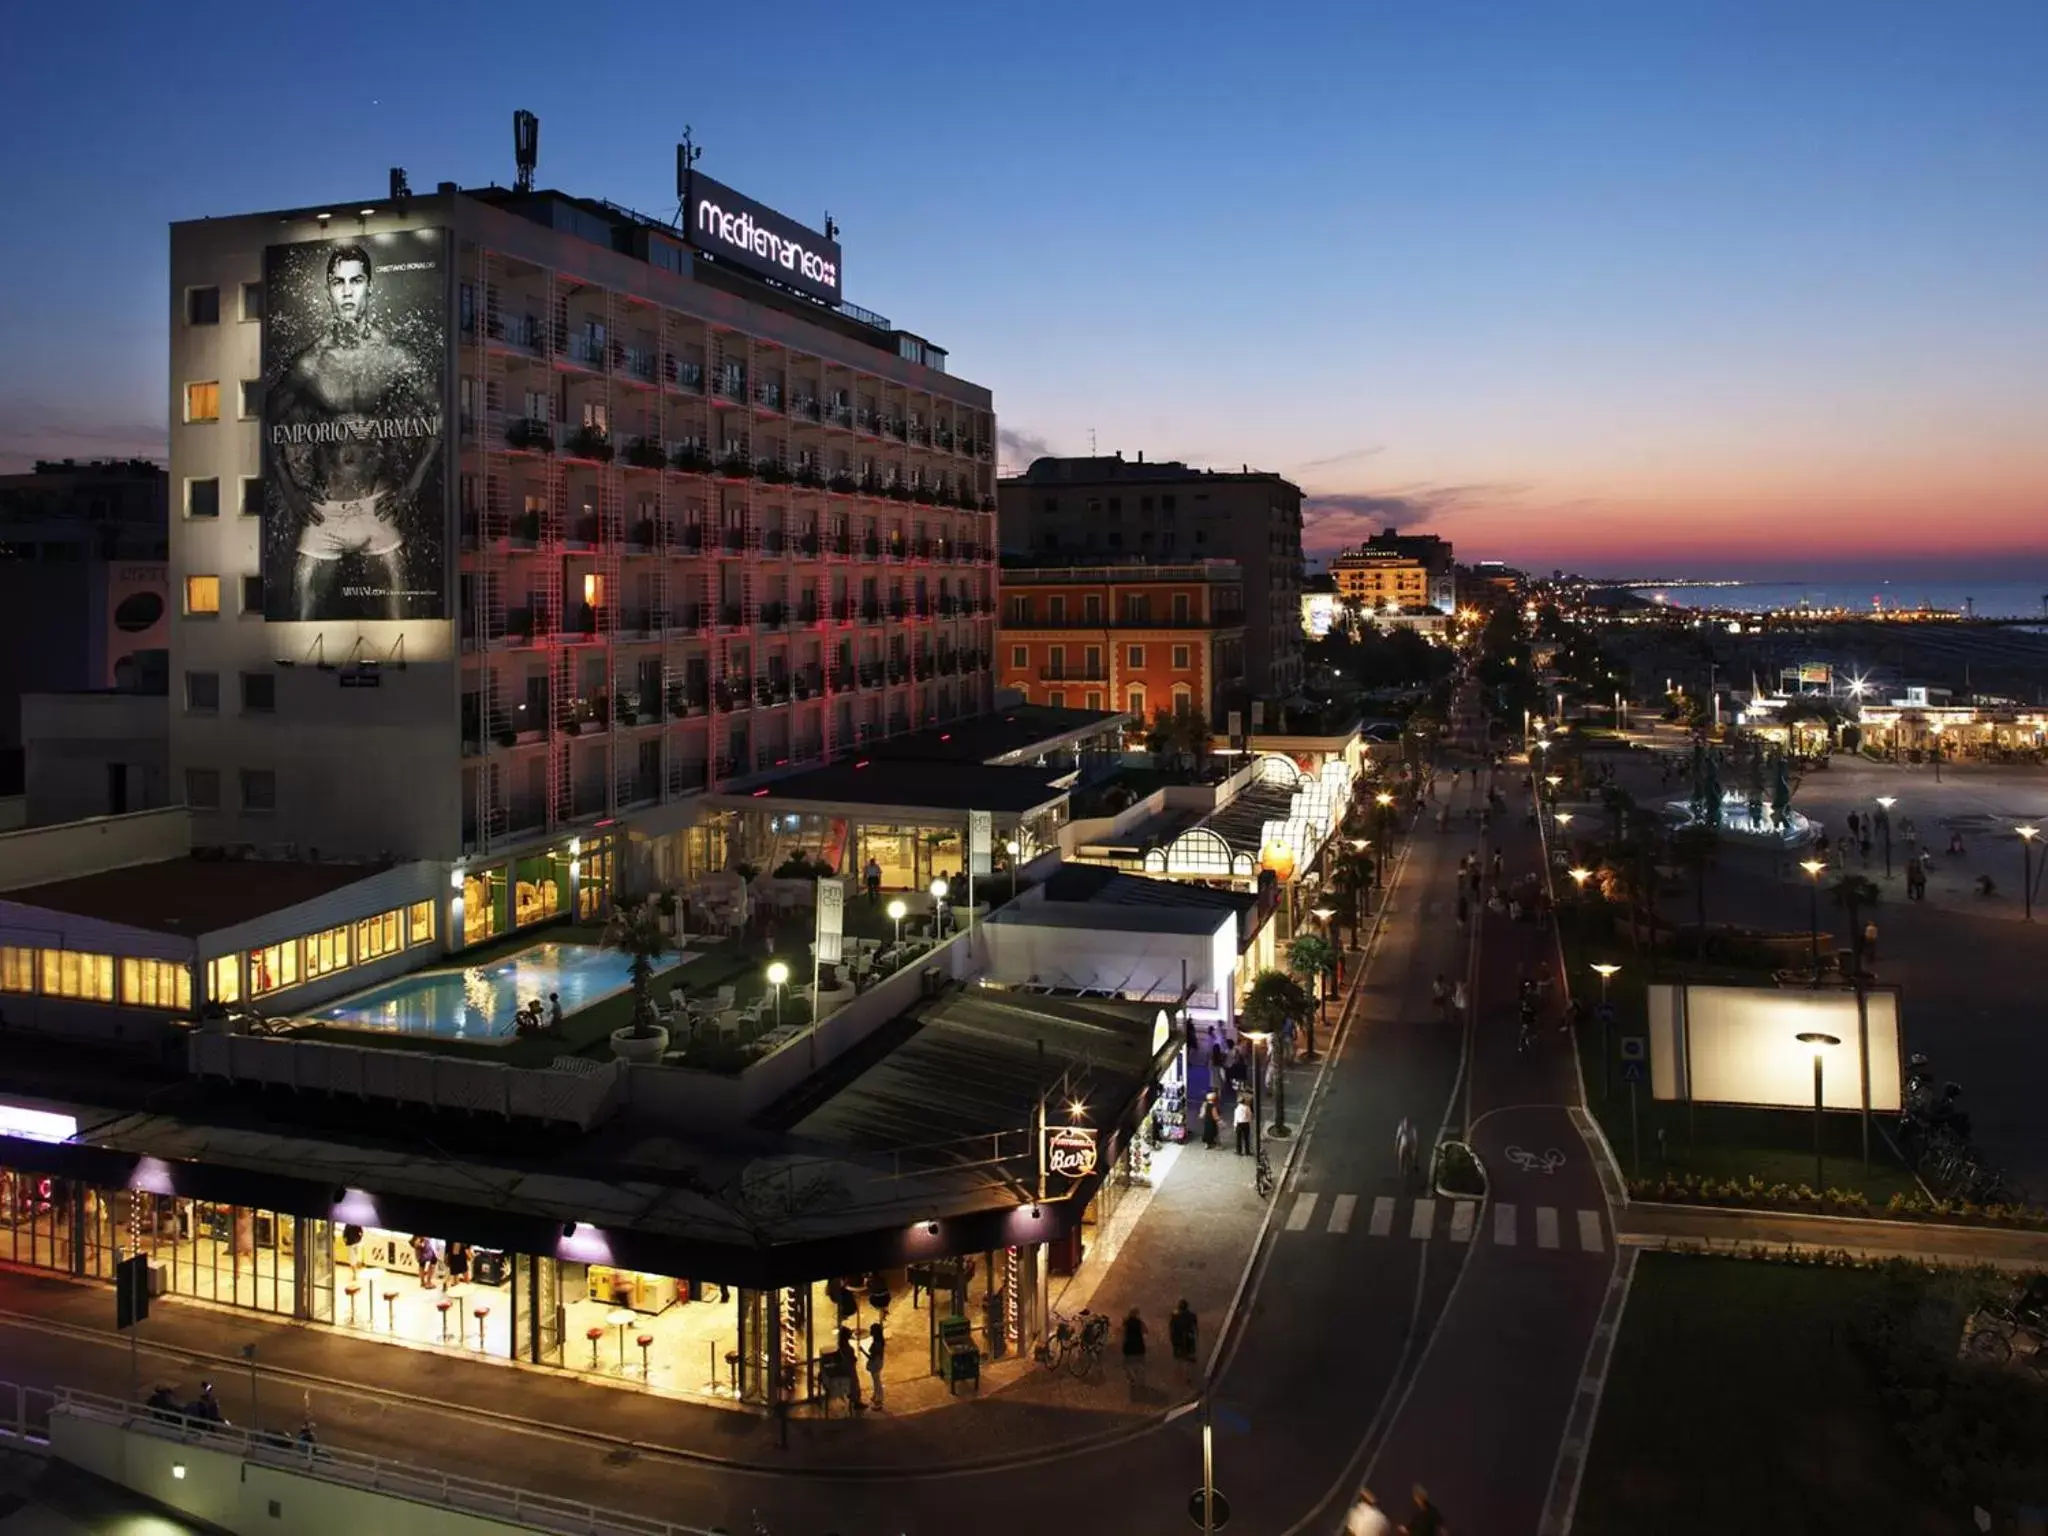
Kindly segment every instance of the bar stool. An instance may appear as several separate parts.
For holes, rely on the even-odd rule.
[[[473,1310],[473,1315],[478,1324],[478,1347],[480,1351],[485,1349],[485,1323],[491,1309],[488,1304],[479,1304]]]
[[[362,1286],[352,1283],[344,1288],[349,1301],[349,1325],[357,1325],[357,1298]]]
[[[396,1288],[387,1290],[383,1298],[387,1308],[387,1332],[395,1332],[395,1304],[397,1297]]]
[[[643,1380],[651,1380],[651,1371],[649,1363],[649,1351],[654,1338],[651,1334],[642,1333],[637,1336],[636,1342],[643,1355]]]
[[[447,1343],[449,1334],[449,1326],[448,1315],[454,1303],[449,1297],[444,1297],[435,1303],[437,1310],[440,1315],[440,1334],[441,1342]]]
[[[733,1396],[738,1396],[737,1377],[737,1370],[740,1357],[737,1350],[728,1350],[724,1357],[729,1373],[729,1389]]]
[[[586,1336],[590,1343],[591,1350],[590,1367],[594,1372],[598,1368],[597,1347],[606,1329],[601,1325],[593,1325],[586,1330]]]

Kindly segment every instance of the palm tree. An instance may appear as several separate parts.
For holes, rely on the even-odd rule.
[[[1845,913],[1853,965],[1859,978],[1864,972],[1864,938],[1863,911],[1879,903],[1881,895],[1880,888],[1868,878],[1859,874],[1843,873],[1830,888],[1831,901]]]
[[[1279,1068],[1281,1048],[1287,1036],[1289,1026],[1307,1020],[1315,1010],[1313,1000],[1293,978],[1280,971],[1270,969],[1260,973],[1247,989],[1242,1020],[1248,1030],[1269,1034],[1272,1038],[1275,1096],[1275,1121],[1271,1131],[1277,1135],[1287,1135],[1284,1074]]]
[[[620,901],[606,923],[601,943],[629,956],[632,1000],[631,1037],[637,1039],[652,1038],[657,1027],[650,994],[655,963],[670,947],[669,936],[657,901],[645,895]]]
[[[1324,978],[1334,977],[1339,960],[1338,951],[1328,938],[1319,933],[1302,933],[1289,943],[1286,956],[1288,970],[1308,983],[1312,996],[1319,995],[1318,982]],[[1305,1017],[1305,1040],[1304,1059],[1313,1060],[1315,1055],[1315,1024],[1322,1006],[1318,1002]]]

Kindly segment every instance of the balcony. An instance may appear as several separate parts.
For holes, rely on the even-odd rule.
[[[617,803],[622,807],[654,802],[661,797],[661,778],[658,771],[643,771],[636,769],[629,769],[618,774],[615,785]]]
[[[558,727],[567,734],[573,736],[596,733],[608,729],[610,721],[610,703],[607,696],[599,694],[586,699],[574,700],[564,707],[558,719]]]
[[[553,434],[546,420],[530,417],[516,417],[507,422],[504,441],[511,450],[524,452],[552,453],[554,446]]]
[[[759,627],[777,629],[784,627],[788,622],[788,606],[785,602],[771,600],[760,604],[758,622]]]
[[[706,604],[687,601],[671,605],[668,615],[668,628],[672,631],[679,631],[687,634],[702,631],[707,627]]]
[[[747,529],[743,526],[735,526],[722,529],[720,541],[721,548],[728,553],[744,553],[748,545]]]
[[[737,629],[744,625],[744,610],[741,604],[725,603],[719,606],[717,613],[717,622],[720,628]]]
[[[714,396],[722,400],[737,403],[744,403],[746,398],[746,381],[743,369],[726,369],[716,376],[713,387]]]
[[[815,601],[806,600],[798,604],[795,617],[796,623],[802,626],[810,626],[819,623],[821,618],[821,608]]]
[[[665,360],[664,374],[668,382],[686,390],[701,392],[704,385],[704,374],[702,365],[694,361],[679,359],[670,353]]]
[[[665,624],[666,614],[653,608],[625,609],[618,614],[615,632],[616,639],[628,641],[645,641],[657,638]]]
[[[615,449],[604,429],[589,425],[582,425],[566,432],[562,444],[562,452],[566,457],[592,462],[609,462],[615,457]]]
[[[760,548],[764,554],[779,555],[785,551],[785,536],[782,530],[771,528],[763,531],[761,535]]]
[[[651,384],[655,380],[656,367],[655,354],[652,349],[630,346],[620,346],[617,351],[618,370],[627,378]]]
[[[679,797],[705,791],[709,784],[709,764],[702,759],[675,763],[668,771],[666,782],[667,792],[670,797]]]
[[[723,713],[747,710],[752,708],[752,694],[750,688],[743,680],[737,684],[722,679],[713,690],[713,698],[716,708]]]
[[[856,606],[852,600],[843,599],[830,604],[830,614],[833,621],[840,624],[852,624],[856,616]]]
[[[836,693],[852,691],[857,686],[857,674],[852,667],[838,667],[833,669],[829,675],[830,690]]]
[[[565,354],[571,362],[580,366],[600,371],[606,370],[608,363],[608,353],[604,342],[595,334],[588,332],[570,333]]]
[[[546,606],[535,603],[524,607],[507,609],[504,616],[504,639],[515,647],[544,643],[551,632],[552,626]]]
[[[675,530],[672,547],[681,553],[692,554],[701,553],[704,547],[704,530],[701,524],[688,523]]]
[[[651,555],[657,553],[667,541],[668,530],[666,525],[653,519],[643,519],[635,522],[628,528],[625,539],[626,553],[638,555]]]
[[[658,441],[644,436],[635,438],[628,443],[622,456],[627,467],[657,471],[666,467],[669,461],[667,453]]]
[[[669,463],[671,468],[681,473],[710,474],[716,467],[713,458],[702,448],[693,442],[686,442],[678,445],[670,456]]]
[[[820,537],[814,532],[805,532],[797,535],[793,542],[793,547],[800,558],[816,559],[819,555],[821,548]]]
[[[882,615],[881,604],[877,601],[864,601],[860,608],[860,616],[863,622],[872,623],[880,622]]]
[[[621,694],[615,706],[614,717],[616,724],[622,728],[658,725],[662,718],[662,711],[652,696],[640,694]]]
[[[779,413],[782,411],[784,397],[782,387],[778,382],[764,381],[756,385],[753,394],[753,402],[758,408]]]

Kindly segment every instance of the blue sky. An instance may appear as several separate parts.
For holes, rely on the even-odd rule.
[[[811,223],[830,209],[842,225],[848,297],[950,348],[956,370],[994,389],[1011,457],[1088,448],[1282,469],[1315,494],[1313,545],[1335,543],[1388,520],[1445,531],[1470,552],[1595,567],[1914,559],[1994,566],[2048,556],[2048,3],[1988,0],[1945,6],[1884,0],[1496,0],[1492,3],[907,5],[738,7],[363,4],[350,6],[38,7],[14,24],[0,71],[0,141],[12,145],[13,208],[0,226],[0,453],[160,451],[164,408],[165,226],[175,218],[379,194],[388,165],[405,164],[415,187],[510,179],[510,110],[540,114],[542,181],[668,214],[675,138],[691,123],[710,174]]]

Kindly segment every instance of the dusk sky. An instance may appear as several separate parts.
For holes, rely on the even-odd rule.
[[[680,6],[356,4],[38,6],[20,11],[0,65],[0,126],[13,188],[0,230],[0,465],[44,455],[164,451],[167,223],[179,218],[381,196],[388,166],[405,165],[416,189],[511,179],[511,109],[540,114],[542,183],[671,216],[674,140],[692,124],[708,173],[807,222],[840,220],[848,297],[949,348],[956,371],[993,389],[1011,468],[1040,452],[1112,452],[1282,470],[1313,492],[1312,554],[1391,522],[1453,536],[1462,554],[1598,570],[1873,570],[1931,560],[1968,574],[2048,574],[2048,37],[2045,0],[1502,0],[1380,3]]]

